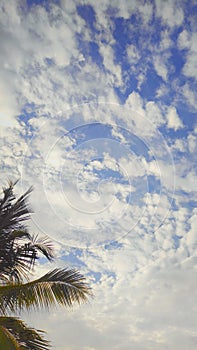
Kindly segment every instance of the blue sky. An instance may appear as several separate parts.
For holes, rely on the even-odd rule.
[[[90,304],[69,312],[58,309],[48,313],[24,315],[27,321],[39,329],[45,329],[56,350],[100,350],[104,349],[125,350],[160,350],[164,349],[175,350],[196,349],[196,290],[196,255],[197,241],[196,232],[197,214],[196,203],[197,171],[196,167],[197,141],[196,95],[197,79],[197,1],[160,0],[150,1],[121,0],[81,1],[2,0],[0,6],[1,43],[0,64],[0,143],[1,181],[4,186],[7,178],[20,179],[17,190],[19,194],[33,184],[34,188],[31,203],[35,213],[30,224],[31,232],[40,232],[49,235],[56,249],[56,267],[75,266],[88,278],[96,296]],[[51,267],[42,260],[34,275],[39,276]]]

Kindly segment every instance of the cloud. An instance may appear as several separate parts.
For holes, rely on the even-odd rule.
[[[167,117],[167,124],[168,128],[174,129],[175,131],[179,129],[184,127],[182,121],[180,119],[175,107],[171,106],[168,108]]]
[[[185,47],[183,47],[188,49],[188,52],[186,58],[186,62],[183,68],[183,72],[185,76],[194,78],[196,81],[197,69],[196,57],[197,53],[197,43],[196,45],[197,38],[197,34],[192,32],[190,38],[188,38],[188,34],[184,32],[182,32],[179,37],[180,41],[179,42],[182,49],[183,45],[183,40],[184,38],[185,40]],[[183,39],[182,38],[183,35]]]
[[[164,123],[164,119],[161,111],[158,105],[153,101],[150,101],[146,103],[146,115],[149,120],[155,125],[158,127]]]
[[[139,50],[132,44],[127,47],[127,52],[128,60],[130,64],[134,64],[138,62],[140,58]]]
[[[154,58],[154,67],[158,75],[165,81],[167,81],[168,75],[168,69],[166,64],[163,59],[163,58],[159,57],[161,56],[157,56],[155,57]]]
[[[197,140],[196,135],[192,134],[189,134],[188,137],[188,143],[189,151],[192,153],[194,153],[197,148]]]
[[[179,26],[183,23],[184,18],[184,14],[183,10],[179,5],[178,7],[179,2],[177,1],[171,1],[169,0],[164,2],[161,0],[157,0],[155,1],[156,5],[156,12],[158,17],[161,17],[162,21],[170,27]]]
[[[126,102],[126,105],[134,111],[138,113],[143,116],[144,114],[143,105],[143,101],[141,97],[137,92],[133,91],[129,96]]]
[[[181,139],[176,139],[174,143],[171,148],[171,149],[175,150],[174,149],[179,151],[180,152],[186,152],[187,150],[187,142],[185,140]]]
[[[75,5],[68,5],[65,11],[63,2],[62,9],[54,4],[50,4],[50,17],[46,10],[41,6],[33,6],[25,18],[22,11],[17,6],[17,2],[10,2],[9,5],[4,3],[3,19],[5,23],[9,20],[15,20],[9,14],[14,12],[17,17],[15,28],[5,26],[2,36],[2,66],[1,77],[3,93],[3,103],[4,105],[3,114],[8,114],[7,119],[14,120],[21,110],[24,104],[34,104],[37,115],[49,115],[54,116],[61,111],[65,111],[69,104],[81,103],[90,98],[95,100],[98,95],[105,97],[112,95],[109,86],[117,79],[117,84],[121,77],[117,75],[117,68],[114,64],[112,58],[111,64],[106,67],[111,71],[106,81],[106,75],[103,74],[94,63],[90,64],[85,59],[81,60],[83,56],[78,47],[77,34],[87,32],[87,28],[84,21],[80,16],[76,16],[76,12]],[[7,72],[5,76],[5,70],[3,65],[6,65]],[[9,48],[13,55],[8,54]],[[81,82],[76,85],[76,79]],[[64,92],[69,91],[69,94]]]
[[[197,240],[195,228],[197,223],[197,212],[196,208],[195,208],[192,213],[191,217],[189,218],[189,222],[190,228],[188,232],[187,233],[187,238],[186,238],[189,251],[189,252],[191,255],[195,254],[196,244],[197,246]]]
[[[111,73],[110,75],[112,80],[111,83],[114,86],[118,86],[122,84],[122,80],[121,67],[117,64],[114,63],[114,56],[112,47],[108,44],[106,45],[100,44],[100,52],[103,57],[103,63],[106,69],[110,71]]]
[[[57,310],[49,315],[43,314],[39,315],[39,326],[47,330],[51,339],[56,342],[58,350],[67,348],[72,350],[92,348],[97,350],[109,348],[130,350],[131,346],[143,350],[148,344],[153,349],[164,349],[169,346],[183,350],[186,344],[190,345],[191,350],[195,349],[195,343],[196,337],[195,332],[196,322],[194,306],[196,296],[195,279],[193,278],[195,271],[195,260],[186,259],[184,263],[180,264],[178,255],[166,254],[154,263],[149,266],[141,253],[141,263],[144,259],[144,267],[137,272],[134,256],[136,250],[128,249],[120,249],[106,252],[102,250],[93,255],[86,253],[86,264],[93,271],[102,271],[102,278],[94,285],[95,295],[94,303],[68,313]],[[33,326],[38,326],[35,315],[26,317]],[[114,271],[114,275],[109,275],[110,271]],[[125,284],[125,274],[127,279]]]
[[[19,114],[20,110],[20,107],[18,106],[17,99],[13,96],[14,97],[10,98],[10,91],[8,87],[6,89],[6,84],[1,83],[0,90],[0,103],[1,107],[0,118],[0,123],[1,127],[4,126],[6,127],[13,126],[17,127],[18,125],[16,118],[16,115]]]
[[[190,37],[190,33],[185,29],[179,34],[177,42],[178,44],[179,49],[184,50],[184,49],[188,49],[189,48],[191,44],[190,39],[191,39]]]
[[[193,86],[188,83],[187,83],[183,85],[182,90],[183,97],[185,98],[190,107],[191,108],[195,110],[193,111],[196,111],[197,101],[197,97],[195,92],[192,88],[192,87]]]
[[[183,4],[175,1],[156,1],[155,6],[149,2],[141,4],[136,1],[85,1],[81,6],[85,16],[79,15],[78,3],[61,0],[58,4],[51,1],[47,9],[42,5],[22,6],[20,1],[1,1],[2,40],[0,64],[1,92],[2,108],[0,149],[1,181],[4,185],[8,176],[21,179],[16,192],[21,193],[33,184],[35,188],[31,198],[31,204],[35,212],[30,223],[31,232],[43,232],[50,236],[56,246],[57,262],[52,267],[74,265],[87,276],[95,292],[95,298],[90,304],[67,313],[57,309],[48,314],[44,313],[24,316],[36,327],[46,329],[57,350],[90,350],[111,348],[116,350],[170,349],[196,349],[196,320],[194,306],[196,302],[195,256],[196,242],[195,235],[196,211],[193,207],[196,200],[196,173],[194,165],[196,158],[196,126],[190,123],[190,111],[196,110],[195,71],[196,40],[192,29],[191,14],[188,19]],[[50,265],[41,263],[35,274],[40,275],[50,269]],[[125,45],[116,33],[121,22],[124,29]],[[183,58],[183,68],[176,65],[178,54]],[[94,15],[92,22],[88,15],[91,10]],[[176,179],[174,187],[174,173],[176,169]],[[188,114],[187,120],[182,103]]]

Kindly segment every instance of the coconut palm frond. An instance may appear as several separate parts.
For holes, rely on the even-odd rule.
[[[50,346],[49,342],[43,338],[43,332],[42,331],[27,327],[24,322],[17,318],[11,317],[0,317],[0,350],[6,350],[4,349],[15,350],[26,350],[24,349],[33,350],[49,350]]]
[[[6,235],[6,237],[2,235],[0,238],[0,279],[7,279],[14,280],[18,282],[27,277],[30,271],[34,265],[36,260],[38,259],[38,248],[29,239],[20,244],[18,242],[18,237],[27,237],[26,232],[23,233],[20,229],[20,231],[16,232],[12,235]],[[47,253],[49,249],[49,254],[51,254],[50,250],[46,245],[46,251]],[[51,255],[48,257],[46,253],[44,254],[51,260]],[[43,244],[43,252],[44,250],[44,242]]]
[[[8,265],[10,269],[10,276],[12,280],[20,281],[24,278],[28,280],[28,276],[36,262],[39,258],[39,252],[46,257],[49,261],[53,261],[53,246],[46,237],[40,238],[37,236],[29,236],[28,241],[23,243],[19,245],[17,239],[15,245],[11,247],[8,258],[3,260],[3,263]],[[12,261],[10,260],[12,256]]]
[[[24,229],[20,229],[14,230],[10,232],[5,236],[7,236],[9,240],[15,240],[19,241],[20,240],[31,239],[31,236],[26,228],[22,228]]]
[[[32,248],[33,246],[35,250],[39,251],[50,261],[52,261],[54,257],[53,246],[51,242],[49,241],[48,237],[40,237],[39,239],[38,235],[34,235],[33,237],[32,235]]]
[[[0,326],[0,350],[6,350],[4,349],[15,350],[19,350],[21,349],[19,344],[16,340],[13,335],[6,327],[2,326]]]
[[[37,236],[32,236],[25,230],[15,230],[8,234],[4,234],[0,235],[0,279],[7,279],[9,278],[18,282],[22,280],[23,278],[28,279],[28,275],[30,271],[33,267],[36,261],[39,257],[39,251],[50,261],[54,260],[53,259],[53,248],[51,244],[46,237],[40,238]],[[20,239],[24,240],[19,244]]]
[[[18,283],[22,282],[23,279],[29,280],[29,269],[27,265],[23,262],[20,260],[19,264],[15,262],[15,266],[11,268],[7,265],[5,265],[5,262],[0,261],[0,280],[3,285],[6,281],[6,283],[10,281]]]
[[[3,197],[0,201],[0,211],[4,210],[10,206],[11,206],[11,202],[16,198],[13,192],[13,189],[16,184],[19,181],[14,182],[10,181],[8,181],[8,187],[3,187]]]
[[[0,350],[48,350],[50,346],[48,342],[43,337],[40,331],[27,327],[21,320],[11,317],[7,317],[13,312],[18,312],[24,310],[48,308],[59,304],[70,308],[75,303],[79,304],[88,300],[92,293],[84,277],[76,269],[55,269],[49,272],[40,278],[33,281],[29,281],[29,275],[40,253],[50,261],[53,260],[53,248],[47,237],[40,238],[30,235],[24,223],[30,218],[31,211],[27,203],[27,199],[32,190],[32,187],[27,191],[17,200],[13,193],[13,188],[15,183],[9,182],[8,188],[3,188],[3,197],[0,201],[0,313],[3,315],[0,318]]]
[[[13,188],[14,184],[10,183],[8,188],[4,188],[3,191],[3,197],[0,201],[0,231],[9,232],[12,230],[22,227],[22,223],[30,218],[30,215],[31,211],[29,206],[27,203],[27,199],[30,193],[32,192],[33,188],[31,187],[21,196],[20,196],[18,200],[15,200],[15,197],[13,193]]]
[[[80,273],[74,269],[55,269],[38,279],[24,284],[12,284],[0,286],[0,310],[4,315],[7,312],[14,312],[25,309],[34,308],[38,309],[47,308],[53,305],[60,304],[70,307],[76,302],[79,304],[86,301],[91,294],[91,290],[85,282],[85,278]]]

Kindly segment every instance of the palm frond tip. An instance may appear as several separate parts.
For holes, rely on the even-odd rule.
[[[59,304],[71,307],[76,302],[80,304],[87,301],[88,297],[92,296],[92,292],[86,282],[85,284],[85,279],[79,272],[74,269],[54,269],[38,279],[24,284],[13,284],[2,286],[0,288],[0,299],[1,297],[0,310],[4,313],[7,311],[15,312],[19,310],[34,308],[38,309],[47,308]]]

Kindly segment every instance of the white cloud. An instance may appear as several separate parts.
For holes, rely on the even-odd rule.
[[[174,106],[170,106],[168,109],[167,114],[167,124],[168,128],[174,129],[175,131],[179,129],[184,127],[183,123],[182,122],[180,119],[180,118],[175,107]]]
[[[182,139],[176,139],[174,143],[171,148],[171,149],[180,151],[181,152],[186,152],[187,150],[187,144],[186,140]]]
[[[187,140],[188,138],[188,144],[189,150],[192,154],[193,153],[197,150],[197,136],[192,134],[189,134]]]
[[[191,218],[189,220],[190,228],[187,234],[187,242],[189,250],[191,255],[195,254],[197,243],[196,227],[197,223],[197,210],[195,209],[194,208]]]
[[[135,250],[130,248],[107,251],[101,250],[93,254],[85,253],[86,267],[92,271],[102,272],[102,278],[94,285],[95,297],[93,302],[70,313],[57,310],[48,315],[44,313],[39,315],[39,327],[44,328],[48,331],[50,338],[55,341],[57,350],[68,349],[74,350],[91,348],[96,350],[109,348],[129,350],[131,346],[140,350],[144,349],[148,346],[155,350],[159,348],[164,350],[167,346],[171,348],[185,350],[185,346],[189,344],[191,350],[195,349],[196,331],[196,322],[194,305],[196,297],[195,260],[187,259],[182,265],[179,260],[179,256],[175,254],[171,256],[167,254],[161,255],[157,262],[149,264],[139,250],[137,255],[141,257],[142,269],[136,269]],[[38,327],[37,317],[34,315],[26,317],[33,326]],[[112,270],[114,275],[108,275]]]
[[[164,51],[169,49],[173,46],[173,42],[171,38],[170,37],[170,32],[169,30],[166,30],[162,31],[161,35],[161,39],[159,45],[159,50]]]
[[[189,38],[185,38],[187,43],[188,52],[186,58],[186,62],[183,68],[183,72],[185,76],[194,78],[195,79],[196,79],[197,73],[197,64],[196,60],[197,52],[197,35],[196,33],[192,33],[189,41],[186,40]],[[185,34],[184,36],[186,36]]]
[[[131,65],[143,56],[143,45],[150,50],[151,54],[147,61],[147,68],[152,61],[158,75],[166,82],[157,91],[157,102],[153,98],[146,100],[136,91],[131,92],[124,104],[120,106],[115,87],[125,88],[121,65],[115,64],[114,36],[114,24],[111,13],[114,9],[114,17],[123,16],[126,20],[133,14],[143,17],[142,29],[152,33],[148,26],[154,13],[152,3],[140,4],[136,1],[115,1],[113,6],[107,1],[86,1],[82,4],[91,4],[95,12],[95,27],[97,31],[93,33],[76,11],[77,3],[61,0],[61,7],[51,3],[49,12],[40,5],[29,8],[25,17],[19,1],[1,1],[3,30],[1,51],[2,111],[1,145],[0,149],[1,181],[4,185],[9,173],[16,179],[22,176],[22,185],[17,187],[18,194],[34,183],[35,190],[30,201],[35,211],[29,228],[34,232],[47,232],[51,238],[63,243],[56,243],[58,261],[53,267],[76,264],[90,280],[95,292],[95,299],[89,304],[68,314],[60,310],[28,316],[33,326],[47,330],[57,350],[95,350],[109,349],[120,350],[169,349],[196,350],[196,320],[194,306],[196,302],[196,261],[194,257],[196,247],[195,228],[197,211],[190,209],[190,200],[195,200],[196,174],[192,162],[195,157],[196,137],[195,130],[183,139],[167,139],[172,146],[170,151],[158,128],[167,121],[167,127],[174,131],[184,127],[174,106],[164,107],[158,100],[169,92],[168,77],[171,70],[168,60],[169,50],[172,46],[171,29],[183,23],[182,7],[174,2],[156,1],[156,13],[169,28],[161,33],[161,41],[151,46],[149,42],[140,42],[141,49],[133,43],[126,48]],[[188,50],[188,57],[183,72],[187,77],[194,77],[195,67],[193,60],[196,51],[195,37],[184,31],[178,37],[178,48]],[[76,34],[81,34],[81,39],[95,41],[103,58],[104,70],[78,47]],[[86,140],[82,126],[85,122],[92,127],[94,121],[114,126],[107,136],[100,134]],[[181,89],[184,101],[196,108],[196,97],[191,85],[188,81]],[[28,102],[29,122],[16,122],[16,117]],[[146,69],[142,65],[139,75],[132,71],[140,86],[145,79],[149,83]],[[181,157],[175,159],[176,169],[176,192],[174,193],[174,173],[171,150],[174,156],[181,150]],[[47,265],[40,265],[36,273],[40,275],[51,268]],[[65,249],[68,255],[72,251],[78,262],[65,258]],[[152,189],[147,187],[147,176],[153,179]],[[175,205],[170,213],[171,200],[174,195]],[[111,173],[109,177],[102,176],[102,172]],[[167,117],[162,116],[167,108]],[[111,175],[114,171],[120,178]],[[118,239],[120,244],[111,243]],[[188,193],[184,197],[182,191]]]
[[[137,78],[138,82],[137,89],[140,90],[142,85],[146,79],[146,77],[145,73],[140,73]]]
[[[180,175],[176,177],[176,187],[185,191],[189,193],[190,192],[196,192],[197,181],[197,177],[195,171],[196,170],[188,169],[187,175],[185,177],[184,175],[182,176]]]
[[[112,131],[112,137],[113,135],[116,139],[120,140],[121,143],[126,144],[127,142],[126,138],[124,136],[121,132],[119,132],[117,127],[113,126]]]
[[[177,1],[172,0],[174,1],[169,0],[165,1],[160,0],[156,0],[156,10],[157,16],[162,18],[163,22],[167,24],[170,27],[179,26],[183,23],[184,17],[183,9],[179,6],[179,2]]]
[[[187,49],[189,48],[191,43],[190,44],[190,39],[191,37],[189,32],[185,29],[179,34],[177,42],[178,44],[179,49]]]
[[[143,17],[145,23],[149,23],[151,21],[153,14],[153,5],[151,3],[147,3],[141,4],[137,3],[137,6],[139,10]]]
[[[142,137],[146,137],[148,134],[152,136],[154,135],[157,128],[157,127],[161,126],[165,122],[164,118],[162,114],[162,110],[158,104],[156,102],[152,101],[144,101],[140,94],[134,91],[128,96],[128,97],[125,104],[125,113],[126,109],[131,110],[130,122],[130,124],[128,119],[128,125],[130,129],[131,127],[131,120],[133,117],[133,120],[136,125],[136,134],[138,127]],[[126,118],[126,114],[125,115],[125,120]],[[136,116],[135,118],[135,114],[136,112]],[[145,126],[146,123],[146,128]]]
[[[156,92],[156,97],[159,98],[164,96],[168,94],[169,90],[168,91],[168,86],[164,83],[160,85]]]
[[[112,96],[112,89],[110,86],[116,82],[119,86],[121,82],[121,68],[113,63],[113,52],[103,48],[106,63],[108,71],[108,75],[103,74],[98,67],[98,66],[83,59],[83,64],[79,62],[82,56],[77,46],[76,33],[88,32],[84,21],[81,17],[76,15],[75,6],[70,4],[64,8],[65,3],[62,3],[63,9],[51,4],[50,11],[50,18],[46,10],[41,6],[32,7],[28,12],[27,17],[22,17],[22,12],[17,9],[17,2],[10,2],[9,5],[5,2],[4,7],[5,9],[3,19],[5,23],[5,28],[2,37],[2,49],[1,53],[2,61],[1,82],[2,80],[3,115],[6,114],[10,121],[14,120],[15,116],[19,114],[24,103],[33,103],[36,108],[37,115],[47,114],[52,116],[56,115],[60,110],[65,113],[67,107],[71,104],[81,103],[90,99],[96,100],[98,96],[105,98]],[[19,22],[23,19],[20,25],[14,22],[10,27],[6,27],[6,23],[12,18],[9,14],[13,12],[17,14]],[[81,83],[76,85],[76,78]],[[3,69],[6,64],[7,72]],[[52,60],[48,64],[46,59]],[[11,56],[8,51],[12,52]]]
[[[183,91],[181,91],[188,104],[195,110],[197,109],[197,97],[195,92],[192,88],[188,83],[187,83],[183,85],[182,90]]]
[[[152,123],[158,127],[164,123],[164,119],[162,115],[161,111],[157,104],[153,101],[148,101],[150,102],[147,102],[145,107],[146,109],[146,115],[147,117],[151,122]]]
[[[133,91],[129,96],[127,99],[126,104],[129,107],[127,108],[131,108],[134,111],[142,115],[143,116],[144,116],[143,101],[139,94],[137,92]]]
[[[168,75],[168,68],[163,58],[163,57],[157,55],[157,56],[154,57],[154,62],[153,60],[155,71],[156,69],[156,73],[165,81],[167,81]]]
[[[115,85],[113,86],[118,86],[122,85],[122,80],[121,67],[117,64],[114,63],[114,55],[112,47],[108,44],[107,45],[101,44],[100,45],[99,49],[101,54],[103,57],[103,63],[106,69],[112,73],[110,77],[109,75],[110,81],[112,78],[111,84]]]
[[[179,35],[177,42],[180,50],[186,50],[186,61],[183,68],[183,74],[188,77],[192,77],[192,78],[196,79],[197,69],[196,59],[197,51],[197,43],[196,45],[197,38],[197,34],[194,32],[189,32],[188,30],[184,29]]]
[[[128,46],[127,49],[127,54],[128,60],[130,64],[134,64],[137,63],[140,58],[140,55],[138,49],[132,44]]]

